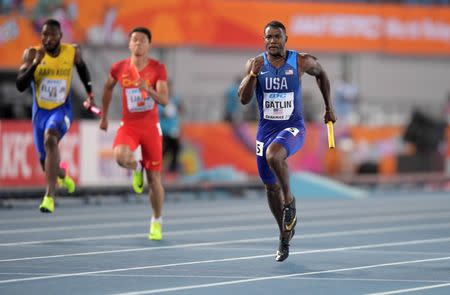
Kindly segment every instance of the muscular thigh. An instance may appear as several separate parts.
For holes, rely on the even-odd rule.
[[[123,150],[123,146],[127,146],[132,152],[136,149],[139,144],[139,134],[136,132],[135,127],[126,125],[127,124],[122,124],[118,130],[113,144],[114,149],[116,150],[116,146]]]
[[[49,110],[38,110],[33,119],[33,134],[35,141],[35,147],[41,161],[45,159],[46,155],[44,143],[45,137],[45,132],[50,132],[53,134],[57,135],[59,140],[67,133],[70,127],[72,120],[71,115],[66,113],[64,109],[60,108],[55,110],[47,111]]]
[[[304,143],[305,133],[305,129],[302,125],[297,127],[292,127],[286,128],[279,132],[276,136],[270,143],[276,142],[282,145],[286,149],[288,157],[294,154],[302,147]]]
[[[275,184],[277,182],[276,177],[273,172],[270,168],[268,164],[266,156],[266,152],[268,148],[271,144],[275,142],[280,144],[286,149],[288,156],[292,155],[296,152],[302,147],[304,142],[305,129],[302,125],[297,127],[291,127],[283,129],[277,133],[273,134],[272,136],[262,137],[256,141],[256,154],[258,170],[261,180],[267,185]]]
[[[162,133],[160,128],[159,123],[152,123],[151,125],[147,126],[141,134],[140,138],[140,142],[142,155],[142,159],[144,163],[144,167],[148,170],[155,171],[160,171],[162,167]]]
[[[272,185],[276,183],[277,181],[275,176],[271,170],[268,164],[266,157],[266,152],[273,138],[274,137],[269,137],[267,138],[262,138],[258,140],[257,138],[256,143],[256,158],[259,175],[264,184],[268,185]]]

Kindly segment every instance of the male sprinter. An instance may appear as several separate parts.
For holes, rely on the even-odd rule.
[[[59,142],[69,129],[73,119],[71,103],[71,88],[72,72],[74,64],[88,94],[88,100],[92,103],[93,98],[91,81],[88,69],[82,58],[80,49],[77,45],[61,43],[62,34],[60,22],[49,18],[43,25],[41,31],[41,46],[33,47],[26,49],[23,56],[23,63],[20,68],[16,82],[17,89],[22,92],[31,87],[34,100],[33,101],[32,121],[35,146],[39,155],[40,161],[46,177],[47,187],[45,195],[39,208],[41,212],[50,213],[54,212],[54,199],[56,191],[56,183],[64,187],[72,194],[75,189],[75,183],[67,173],[67,166],[60,162]]]
[[[326,73],[314,56],[285,49],[287,38],[285,26],[277,21],[272,21],[264,27],[265,52],[247,61],[245,70],[246,74],[241,83],[238,93],[242,104],[249,104],[255,90],[260,116],[256,141],[256,155],[258,168],[260,176],[265,185],[270,209],[278,224],[280,233],[280,241],[278,250],[276,254],[276,261],[283,261],[289,256],[289,243],[295,232],[295,226],[297,222],[295,200],[290,191],[287,158],[297,152],[303,146],[305,134],[305,126],[302,114],[301,89],[301,77],[304,72],[316,77],[317,82],[325,103],[325,122],[336,120],[330,101],[330,83]]]
[[[149,57],[149,53],[152,36],[150,31],[143,27],[137,27],[132,30],[129,36],[129,48],[132,56],[112,65],[109,77],[105,84],[103,96],[103,111],[100,123],[100,129],[107,131],[108,123],[107,116],[113,90],[118,81],[122,89],[122,117],[121,126],[118,131],[113,144],[115,159],[120,166],[133,171],[133,181],[132,186],[135,192],[139,194],[143,192],[144,185],[143,178],[143,172],[145,168],[149,187],[149,198],[153,211],[148,238],[152,240],[162,240],[162,209],[164,198],[164,191],[161,180],[162,158],[162,134],[159,121],[157,104],[166,105],[169,101],[166,69],[164,65]],[[140,145],[143,159],[139,161],[134,158],[133,151]]]

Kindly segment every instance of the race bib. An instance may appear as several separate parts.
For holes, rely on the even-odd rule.
[[[256,140],[256,155],[259,156],[263,156],[264,142],[259,142],[261,141]]]
[[[43,101],[55,103],[61,103],[65,102],[66,98],[66,94],[67,82],[66,80],[58,79],[54,79],[42,78],[39,89],[39,98]]]
[[[286,93],[264,93],[263,108],[264,119],[271,120],[288,120],[291,116],[293,112],[294,108],[294,92],[290,92]]]
[[[140,112],[147,111],[153,109],[153,108],[155,104],[154,100],[150,98],[143,98],[139,89],[140,88],[126,88],[125,91],[127,102],[127,107],[130,112]]]

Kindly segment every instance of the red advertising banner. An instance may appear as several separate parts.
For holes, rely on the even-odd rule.
[[[262,48],[262,38],[264,25],[275,19],[285,23],[289,37],[289,47],[299,49],[338,52],[368,52],[366,51],[406,54],[431,54],[450,55],[450,8],[443,6],[421,6],[391,5],[306,3],[261,1],[223,0],[175,0],[165,1],[137,2],[133,6],[109,5],[117,12],[114,25],[126,32],[139,25],[145,25],[153,31],[155,44],[167,46],[179,46],[196,45],[209,47]],[[83,0],[79,4],[83,6]]]
[[[45,185],[45,176],[40,165],[37,153],[35,149],[32,129],[30,121],[0,121],[0,187],[28,187]],[[79,130],[78,123],[74,123],[68,132],[60,143],[61,159],[69,164],[70,174],[77,182],[79,175]]]

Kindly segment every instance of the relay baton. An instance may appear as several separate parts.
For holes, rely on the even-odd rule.
[[[135,64],[130,61],[131,78],[136,81],[138,81],[142,78],[141,77],[137,68]],[[148,96],[147,92],[145,90],[141,89],[140,91],[142,100],[143,99],[146,99]]]
[[[329,149],[334,149],[335,147],[334,133],[333,126],[333,122],[328,120],[327,125],[328,141]]]
[[[100,116],[102,113],[101,109],[96,106],[92,105],[88,105],[90,104],[86,101],[85,102],[84,100],[83,105],[85,108],[86,109],[90,112],[98,116]]]

